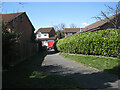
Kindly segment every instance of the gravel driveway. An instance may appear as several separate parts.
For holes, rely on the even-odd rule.
[[[101,71],[95,70],[96,69],[86,67],[74,61],[66,59],[62,57],[57,54],[52,50],[47,52],[49,53],[48,54],[42,64],[42,68],[41,69],[46,72],[58,74],[67,75],[71,76],[76,79],[79,83],[87,88],[119,88],[118,85],[119,87],[118,83],[120,80],[118,80],[118,78],[114,75],[109,74]]]

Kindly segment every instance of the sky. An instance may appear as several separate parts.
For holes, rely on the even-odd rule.
[[[97,21],[97,20],[92,17],[99,16],[101,11],[105,11],[109,10],[105,7],[105,4],[113,7],[118,3],[116,2],[2,2],[2,13],[4,14],[11,13],[22,12],[26,12],[29,18],[36,30],[37,30],[42,27],[52,27],[59,24],[64,23],[66,28],[69,28],[70,26],[70,24],[74,24],[79,28],[84,28],[84,27]]]

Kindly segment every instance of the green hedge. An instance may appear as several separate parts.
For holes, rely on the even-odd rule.
[[[59,52],[57,49],[56,45],[58,41],[59,40],[56,40],[53,45],[55,52]]]
[[[120,30],[102,30],[100,31],[91,32],[81,33],[75,34],[71,36],[69,36],[65,38],[58,40],[57,45],[56,43],[57,49],[61,52],[71,53],[86,54],[99,55],[120,57]]]

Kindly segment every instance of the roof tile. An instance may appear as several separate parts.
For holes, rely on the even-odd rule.
[[[5,14],[0,14],[1,15],[2,15],[2,19],[6,22],[9,22],[17,17],[23,13],[25,12],[18,12],[20,13],[15,13]]]
[[[49,27],[47,28],[39,28],[37,32],[35,33],[39,32],[44,33],[49,33],[53,28],[54,27]]]
[[[80,31],[80,28],[65,28],[64,31],[65,32],[69,33],[78,32]]]

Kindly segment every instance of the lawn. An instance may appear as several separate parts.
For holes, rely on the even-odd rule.
[[[120,70],[120,60],[116,58],[106,57],[97,56],[83,55],[73,55],[62,53],[58,54],[64,57],[75,61],[84,65],[88,67],[90,67],[103,71],[108,71],[112,73],[120,76],[120,72],[119,74]]]
[[[29,58],[28,58],[22,62],[11,68],[7,71],[3,71],[2,83],[2,87],[3,89],[6,88],[81,88],[81,86],[72,78],[68,76],[57,75],[55,74],[46,73],[41,70],[41,65],[43,60],[45,56],[43,53],[42,53],[35,55]]]

